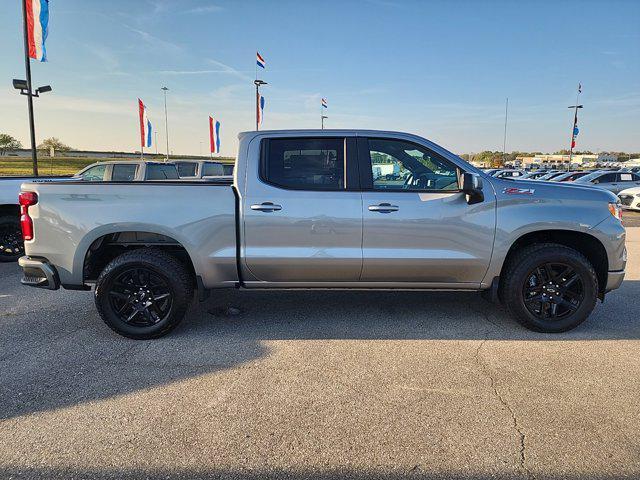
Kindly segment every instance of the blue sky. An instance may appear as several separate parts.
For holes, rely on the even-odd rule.
[[[177,153],[207,152],[208,114],[214,114],[222,123],[222,154],[235,154],[237,132],[254,128],[254,69],[256,48],[265,57],[268,69],[260,74],[270,84],[262,90],[267,100],[264,128],[317,128],[320,123],[320,97],[328,98],[328,128],[368,128],[402,130],[423,135],[458,153],[502,149],[505,96],[510,100],[507,149],[552,151],[568,147],[572,113],[565,107],[574,103],[577,82],[582,82],[579,149],[640,151],[640,1],[534,1],[529,2],[455,1],[416,2],[395,0],[307,1],[111,0],[51,0],[50,36],[47,45],[49,63],[33,65],[34,84],[52,84],[54,91],[36,100],[37,138],[56,136],[76,148],[132,151],[138,148],[136,97],[148,103],[150,118],[159,131],[161,152],[164,144],[161,85],[169,86],[170,149]],[[0,43],[2,50],[0,100],[0,132],[11,133],[27,145],[26,101],[11,88],[10,79],[24,77],[20,1],[5,2],[0,20]]]

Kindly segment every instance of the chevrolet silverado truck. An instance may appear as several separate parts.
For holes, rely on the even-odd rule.
[[[626,264],[625,235],[618,198],[610,192],[597,188],[490,177],[438,145],[412,134],[378,131],[346,130],[290,130],[241,133],[233,183],[179,182],[58,182],[22,184],[20,217],[27,254],[18,260],[23,270],[22,284],[49,289],[94,289],[95,304],[103,321],[118,334],[137,339],[160,337],[174,328],[184,317],[195,296],[201,299],[221,288],[277,289],[375,289],[483,291],[488,299],[503,303],[514,318],[533,331],[564,332],[583,322],[606,293],[622,285]],[[374,175],[373,166],[391,164],[395,175]]]

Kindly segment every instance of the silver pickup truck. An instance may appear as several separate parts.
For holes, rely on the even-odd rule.
[[[618,199],[609,191],[571,185],[499,179],[490,177],[434,143],[414,135],[381,131],[328,130],[242,132],[233,183],[225,185],[199,182],[59,182],[22,184],[21,203],[26,255],[19,260],[24,272],[22,284],[43,288],[94,289],[96,308],[106,324],[118,333],[133,338],[153,338],[166,334],[182,320],[196,292],[201,299],[218,288],[281,289],[402,289],[483,291],[486,298],[503,303],[514,318],[532,330],[561,333],[583,322],[606,292],[621,286],[626,262],[625,235]]]

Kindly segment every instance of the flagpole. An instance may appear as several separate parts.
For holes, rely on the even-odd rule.
[[[169,144],[168,125],[167,102],[167,92],[169,89],[165,86],[164,86],[160,88],[162,89],[164,93],[164,102],[165,120],[165,124],[166,146],[166,162],[170,161],[169,160]]]
[[[503,142],[503,165],[506,161],[506,144],[507,132],[508,110],[508,97],[506,98],[505,115],[504,131]]]
[[[573,152],[573,148],[575,139],[575,129],[577,125],[577,112],[579,108],[583,108],[583,106],[578,104],[579,98],[581,91],[581,82],[579,84],[576,97],[576,101],[574,106],[570,106],[567,108],[574,108],[574,119],[571,132],[570,154],[569,158],[569,162],[567,167],[567,171],[571,170]]]
[[[24,44],[25,62],[27,87],[28,107],[30,132],[30,136],[32,155],[32,165],[33,175],[37,177],[38,176],[37,153],[36,149],[35,128],[33,104],[32,82],[31,73],[29,53],[28,28],[26,6],[26,0],[22,1],[23,14],[24,36]]]

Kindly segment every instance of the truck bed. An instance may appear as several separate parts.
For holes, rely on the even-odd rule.
[[[113,233],[136,232],[132,237],[142,244],[158,242],[180,245],[186,250],[205,288],[216,288],[237,282],[236,249],[235,197],[232,187],[227,184],[200,182],[100,182],[62,181],[42,183],[24,183],[21,190],[37,192],[39,202],[28,210],[34,222],[35,239],[25,243],[26,252],[36,252],[57,266],[60,283],[73,288],[83,286],[83,268],[88,251]]]

